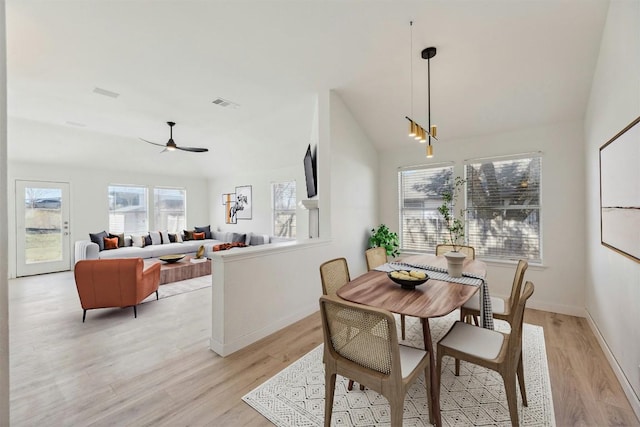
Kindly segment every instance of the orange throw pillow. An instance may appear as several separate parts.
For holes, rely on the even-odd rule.
[[[204,240],[205,236],[205,232],[194,232],[193,235],[193,240]]]
[[[118,247],[118,238],[117,236],[112,238],[106,237],[104,237],[104,246],[105,250],[113,249],[117,249]]]

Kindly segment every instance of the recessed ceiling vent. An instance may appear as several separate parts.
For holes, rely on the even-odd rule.
[[[115,92],[104,89],[97,87],[95,87],[93,91],[94,93],[113,98],[116,98],[120,96],[120,94]]]
[[[239,107],[239,104],[233,102],[222,98],[218,98],[214,100],[213,99],[212,103],[219,106],[227,108],[234,108],[234,109]]]

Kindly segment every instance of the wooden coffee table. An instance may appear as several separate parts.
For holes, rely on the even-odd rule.
[[[156,263],[161,263],[160,280],[160,285],[212,274],[211,273],[211,260],[207,259],[205,262],[193,263],[190,260],[195,257],[187,254],[182,260],[174,263],[165,263],[156,258],[144,259],[145,266],[149,266]]]

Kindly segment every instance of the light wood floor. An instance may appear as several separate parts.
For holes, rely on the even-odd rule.
[[[320,319],[317,313],[225,359],[208,350],[211,324],[211,289],[207,288],[144,304],[138,308],[138,318],[134,320],[132,309],[89,310],[84,325],[72,274],[65,272],[10,281],[11,426],[146,426],[269,426],[269,422],[241,400],[242,396],[278,372],[322,342]],[[527,309],[525,321],[544,327],[557,426],[640,426],[602,352],[584,319]]]

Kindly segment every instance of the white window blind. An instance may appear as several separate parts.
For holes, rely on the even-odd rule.
[[[289,182],[272,183],[272,199],[273,203],[272,207],[273,217],[273,233],[275,236],[288,237],[296,237],[296,181],[287,181]]]
[[[485,159],[468,161],[465,167],[467,183],[466,235],[469,245],[475,248],[476,256],[489,259],[503,259],[510,260],[525,259],[531,262],[540,263],[542,259],[541,252],[541,203],[540,190],[542,158],[538,155],[527,155],[527,157],[504,159]]]
[[[149,230],[148,225],[148,205],[147,188],[143,187],[116,185],[108,185],[109,215],[109,232],[116,233],[145,233]]]
[[[154,188],[154,205],[155,229],[160,230],[166,230],[172,233],[182,232],[186,227],[186,190],[177,188]]]
[[[435,252],[435,246],[447,240],[445,221],[437,209],[442,203],[441,194],[447,184],[451,182],[453,175],[453,165],[439,166],[401,169],[398,173],[400,214],[400,249],[405,251],[420,252]]]

